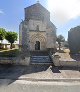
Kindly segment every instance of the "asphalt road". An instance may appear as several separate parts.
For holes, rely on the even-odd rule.
[[[16,80],[16,81],[11,83],[12,80],[8,80],[5,79],[1,80],[0,81],[0,92],[80,92],[80,82],[70,82],[72,83],[68,82],[41,82],[43,81],[39,82],[41,81],[35,82],[28,81],[22,80]]]

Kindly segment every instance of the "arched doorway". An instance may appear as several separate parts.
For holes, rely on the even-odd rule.
[[[35,50],[40,50],[40,42],[38,41],[36,41],[35,48]]]
[[[30,39],[30,50],[34,51],[37,50],[41,50],[41,51],[46,49],[46,41],[45,37],[41,34],[37,33],[38,34],[33,34]]]

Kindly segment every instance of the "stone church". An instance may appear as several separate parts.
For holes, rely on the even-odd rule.
[[[51,48],[52,49],[56,48],[55,47],[56,39],[56,28],[54,24],[50,21],[50,12],[45,8],[38,2],[37,3],[30,6],[24,9],[25,11],[25,19],[20,23],[19,28],[19,44],[22,50],[27,51],[25,50],[34,51],[46,51]]]

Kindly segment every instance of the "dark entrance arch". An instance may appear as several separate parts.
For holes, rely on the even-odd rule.
[[[40,50],[40,42],[38,41],[36,41],[35,48],[35,50]]]

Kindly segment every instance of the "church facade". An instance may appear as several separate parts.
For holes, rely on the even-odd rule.
[[[45,51],[49,48],[53,48],[53,49],[55,48],[56,40],[56,28],[54,24],[50,21],[50,12],[46,9],[39,3],[35,3],[37,4],[34,4],[26,8],[25,9],[25,17],[24,21],[21,22],[19,26],[19,44],[22,49],[22,50],[26,51],[27,49],[31,51],[35,51],[37,50],[41,51]]]

